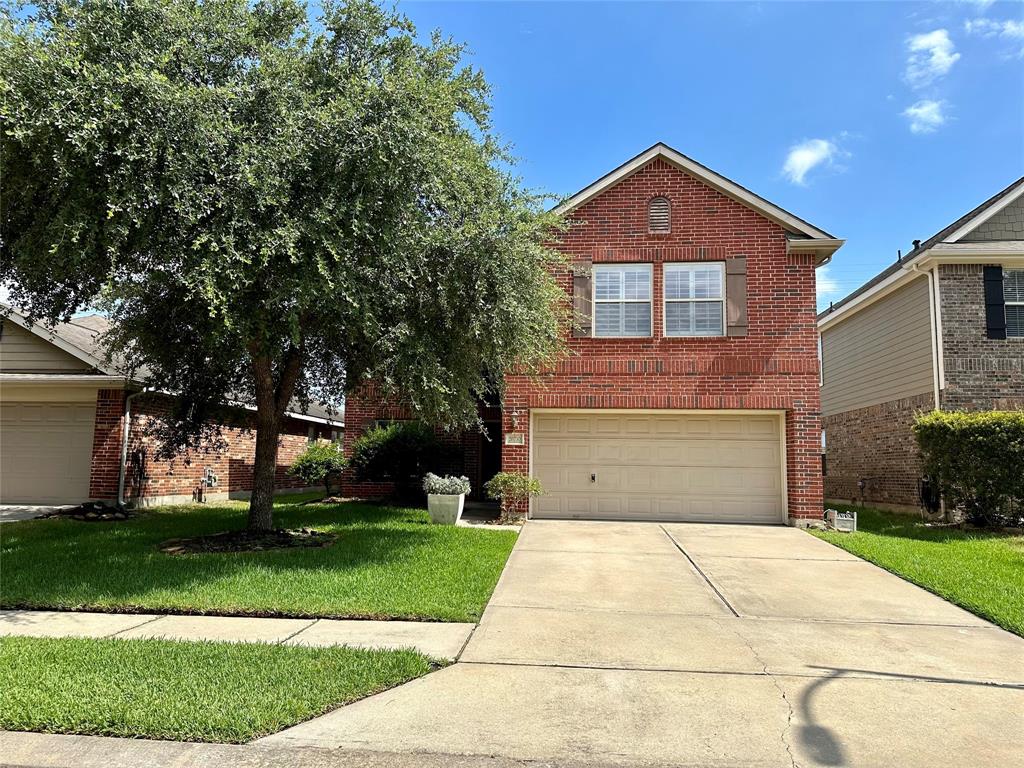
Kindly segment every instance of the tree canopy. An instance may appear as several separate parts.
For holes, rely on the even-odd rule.
[[[511,172],[514,163],[489,124],[490,94],[482,72],[463,64],[464,48],[437,33],[422,39],[407,19],[365,0],[325,4],[316,19],[296,0],[43,0],[5,14],[0,27],[0,163],[2,167],[0,284],[33,322],[57,323],[87,304],[103,308],[113,324],[104,341],[111,356],[152,387],[179,394],[165,439],[181,447],[198,445],[218,408],[239,399],[256,405],[257,452],[250,526],[269,528],[277,438],[284,409],[293,398],[338,404],[345,392],[372,378],[383,394],[405,397],[428,421],[452,425],[473,423],[478,396],[500,389],[503,371],[541,369],[559,355],[564,297],[550,274],[561,257],[544,245],[559,223]]]

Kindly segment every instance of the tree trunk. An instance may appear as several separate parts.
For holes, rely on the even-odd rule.
[[[271,359],[254,342],[249,345],[253,373],[256,404],[256,442],[253,475],[253,484],[248,517],[248,528],[253,531],[262,532],[273,530],[273,505],[279,436],[284,414],[292,397],[302,368],[304,345],[300,339],[299,346],[290,345],[281,362],[276,377]]]
[[[255,456],[253,475],[253,484],[248,517],[248,529],[261,532],[273,530],[273,502],[277,461],[279,430],[280,424],[274,413],[265,414],[260,412],[258,405]]]

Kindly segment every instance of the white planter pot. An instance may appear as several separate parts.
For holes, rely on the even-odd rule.
[[[428,509],[432,522],[436,524],[455,525],[459,520],[463,511],[465,498],[465,494],[452,495],[428,494]]]

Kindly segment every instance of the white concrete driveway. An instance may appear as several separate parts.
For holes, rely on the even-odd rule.
[[[526,525],[478,629],[455,666],[262,740],[269,744],[303,744],[354,749],[485,755],[552,761],[703,766],[857,766],[1024,765],[1024,641],[880,569],[797,530],[783,527],[676,525],[533,521]]]

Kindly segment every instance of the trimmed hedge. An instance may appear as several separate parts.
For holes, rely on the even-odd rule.
[[[416,420],[372,427],[354,442],[349,461],[358,481],[393,482],[395,498],[406,501],[421,500],[422,479],[428,471],[441,475],[452,463],[452,449],[442,444],[433,428]]]
[[[954,412],[935,411],[917,416],[913,430],[922,454],[925,473],[936,482],[947,504],[963,511],[972,522],[983,525],[991,525],[1019,517],[1024,503],[1024,411]]]

